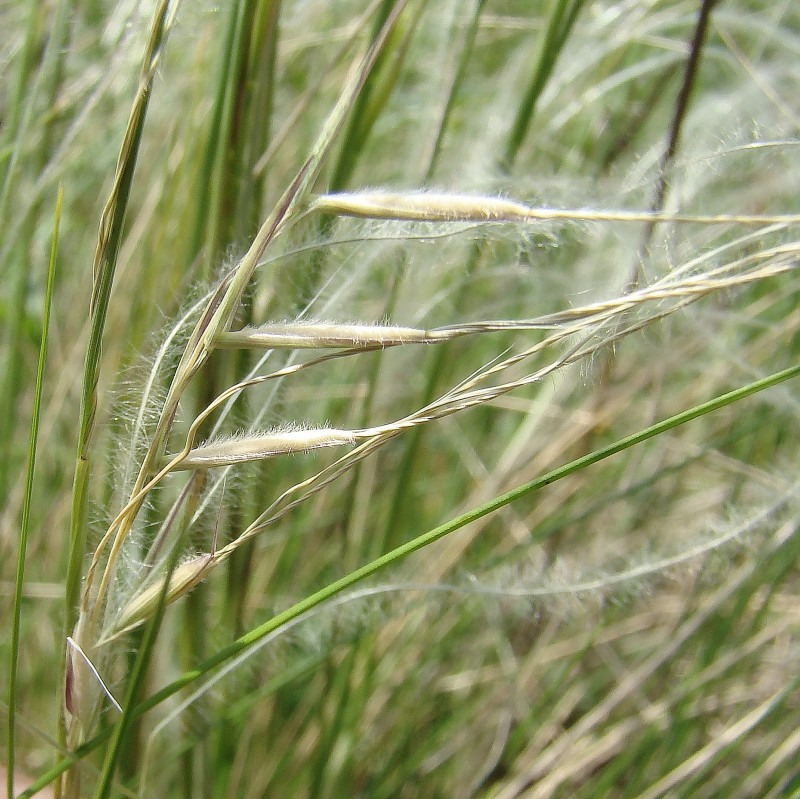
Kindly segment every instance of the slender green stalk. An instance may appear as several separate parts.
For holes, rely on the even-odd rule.
[[[144,56],[140,82],[119,159],[117,172],[111,194],[103,212],[93,267],[94,278],[90,308],[91,325],[84,370],[80,421],[70,534],[70,554],[66,590],[66,629],[71,629],[77,617],[77,604],[82,566],[85,553],[87,487],[90,468],[90,441],[95,418],[103,334],[119,251],[122,241],[123,225],[134,174],[153,81],[161,52],[166,40],[168,18],[173,11],[171,0],[161,0],[157,10]]]
[[[26,168],[39,167],[39,163],[29,164],[24,157],[42,98],[53,75],[58,72],[63,46],[68,14],[68,2],[62,0],[55,6],[48,38],[34,74],[35,53],[42,20],[41,4],[31,0],[23,49],[18,58],[19,70],[13,96],[8,103],[8,118],[3,121],[3,144],[8,152],[0,193],[0,219],[4,220],[4,227],[11,228],[7,220],[13,219],[12,204]],[[6,325],[6,367],[0,387],[0,497],[7,496],[9,469],[13,463],[12,448],[17,406],[23,384],[19,377],[22,364],[24,313],[8,313]],[[20,309],[25,307],[30,289],[27,257],[23,235],[4,233],[0,238],[4,258],[0,258],[0,275],[11,287],[8,307]],[[31,161],[46,160],[47,154],[44,145]],[[31,234],[34,214],[23,225],[26,233]]]
[[[18,555],[15,582],[11,631],[11,650],[8,691],[8,734],[6,763],[7,771],[7,790],[9,799],[13,796],[15,760],[17,687],[17,672],[19,655],[23,589],[25,576],[25,565],[29,534],[30,516],[32,501],[41,408],[53,292],[56,271],[59,229],[63,199],[63,190],[59,188],[56,201],[46,286],[42,314],[41,339],[34,392],[25,489],[20,527]]]
[[[133,709],[144,684],[147,669],[153,653],[157,635],[161,625],[167,592],[168,581],[167,580],[159,594],[154,613],[145,628],[144,634],[138,647],[129,679],[127,683],[123,706],[120,716],[112,728],[110,743],[106,750],[104,763],[95,793],[95,799],[107,799],[111,791],[115,772],[126,740],[137,717]],[[169,574],[175,569],[177,550],[171,558]]]
[[[233,55],[239,51],[235,43],[243,36],[242,30],[247,21],[246,13],[249,3],[231,3],[227,9],[227,21],[223,43],[219,53],[219,71],[207,141],[201,166],[198,172],[198,188],[196,212],[189,242],[189,260],[195,257],[205,243],[208,251],[204,253],[201,277],[208,280],[219,249],[219,236],[218,232],[223,178],[227,165],[228,134],[232,121],[234,100],[231,75],[235,70],[237,60]]]
[[[584,0],[551,0],[546,26],[539,43],[539,49],[532,74],[507,137],[505,148],[499,164],[506,170],[511,170],[528,132],[536,111],[537,104],[561,54],[580,13]]]
[[[414,31],[421,18],[425,0],[420,0],[416,5],[404,30],[396,29],[380,50],[371,69],[365,79],[363,87],[355,101],[346,126],[343,131],[339,155],[330,180],[331,189],[335,191],[344,188],[351,179],[359,155],[363,150],[372,128],[380,112],[384,107],[395,86]],[[394,10],[395,0],[383,0],[373,23],[373,40],[379,36],[390,15]]]
[[[123,235],[124,223],[154,77],[168,32],[168,26],[175,9],[171,0],[161,0],[155,12],[142,64],[140,80],[120,154],[113,186],[102,215],[94,259],[92,293],[89,306],[90,322],[89,338],[84,365],[76,462],[70,523],[68,567],[65,582],[64,639],[72,632],[78,618],[81,577],[86,550],[87,532],[86,518],[89,480],[91,471],[91,439],[94,428],[102,346],[108,307]],[[61,743],[66,744],[68,726],[62,712],[60,724]],[[77,794],[77,781],[67,787],[68,794]],[[67,685],[66,657],[63,684]]]
[[[486,0],[476,0],[469,23],[465,31],[463,43],[460,49],[458,62],[448,89],[445,101],[427,161],[425,172],[424,184],[430,184],[436,172],[441,151],[458,95],[461,90],[473,51],[480,23]]]

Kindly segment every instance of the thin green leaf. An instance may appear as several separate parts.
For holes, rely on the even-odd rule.
[[[25,489],[21,519],[11,627],[11,652],[9,674],[8,699],[7,786],[9,799],[13,795],[15,756],[17,687],[17,674],[19,653],[23,587],[25,576],[25,565],[29,534],[30,517],[38,440],[45,367],[47,356],[49,327],[57,260],[58,236],[63,200],[63,189],[59,188],[56,200],[46,286],[42,316],[41,339],[34,392]]]

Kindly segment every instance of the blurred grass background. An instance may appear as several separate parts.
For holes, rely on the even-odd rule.
[[[443,540],[389,571],[369,595],[320,611],[259,651],[159,732],[155,713],[144,717],[121,756],[116,784],[142,796],[481,797],[800,796],[798,714],[798,399],[791,382],[577,473]],[[553,207],[678,210],[684,213],[797,213],[800,9],[792,2],[533,2],[529,0],[409,1],[317,183],[320,191],[383,187],[495,194]],[[36,777],[57,758],[67,541],[96,231],[125,133],[154,2],[21,2],[3,4],[0,170],[0,316],[4,370],[0,389],[1,613],[10,614],[34,383],[56,190],[65,189],[28,551],[17,694],[16,767]],[[711,397],[798,362],[798,279],[791,273],[709,297],[616,343],[606,356],[562,369],[556,377],[397,440],[263,533],[167,615],[147,676],[148,694],[284,607],[402,542],[547,470]],[[306,157],[355,60],[395,4],[390,2],[248,0],[240,3],[184,3],[178,10],[152,84],[105,331],[90,485],[89,538],[93,543],[119,508],[121,455],[130,444],[129,422],[148,365],[170,325],[242,251]],[[433,227],[329,219],[304,226],[256,273],[240,322],[307,316],[434,327],[468,320],[528,318],[619,295],[635,279],[649,283],[694,259],[707,266],[798,245],[792,226],[564,224],[465,228],[440,237]],[[523,340],[511,333],[335,361],[244,397],[229,420],[293,421],[354,427],[398,418]],[[286,489],[334,458],[315,454],[243,467],[230,476],[186,546],[232,535]],[[221,351],[191,393],[198,409],[253,365],[248,355]],[[89,759],[83,784],[90,787],[101,761]]]

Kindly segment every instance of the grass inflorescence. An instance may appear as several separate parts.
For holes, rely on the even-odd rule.
[[[798,109],[792,71],[800,20],[792,4],[456,0],[343,3],[120,4],[103,10],[18,1],[3,10],[9,38],[0,184],[5,378],[0,389],[2,529],[4,597],[15,624],[2,661],[8,665],[6,745],[9,795],[47,789],[59,796],[435,796],[533,797],[788,796],[797,791],[797,688],[798,410]]]

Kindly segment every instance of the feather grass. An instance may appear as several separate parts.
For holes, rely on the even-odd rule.
[[[41,776],[23,795],[54,781],[59,795],[410,795],[541,796],[780,795],[792,786],[796,553],[797,172],[791,69],[800,23],[793,8],[653,2],[595,5],[557,0],[538,6],[477,0],[289,4],[258,0],[218,12],[165,2],[94,18],[77,8],[67,32],[62,5],[14,7],[14,92],[2,135],[8,153],[0,252],[14,275],[0,297],[12,367],[4,383],[2,545],[24,516],[30,534],[25,581],[16,580],[14,608],[30,597],[13,645],[8,761]],[[42,200],[59,179],[68,187],[60,234],[66,276],[56,298],[50,340],[59,378],[42,395],[37,485],[13,477],[25,451],[12,422],[34,391],[25,381],[42,310],[38,272],[22,268],[53,225],[41,217]],[[53,715],[66,698],[60,745],[24,721]],[[102,218],[92,276],[78,266],[92,261],[85,221]],[[70,645],[65,694],[52,641],[70,638]],[[45,597],[67,590],[61,613]],[[75,470],[71,517],[65,477]],[[127,122],[115,113],[134,100]],[[64,443],[78,447],[77,470]]]

